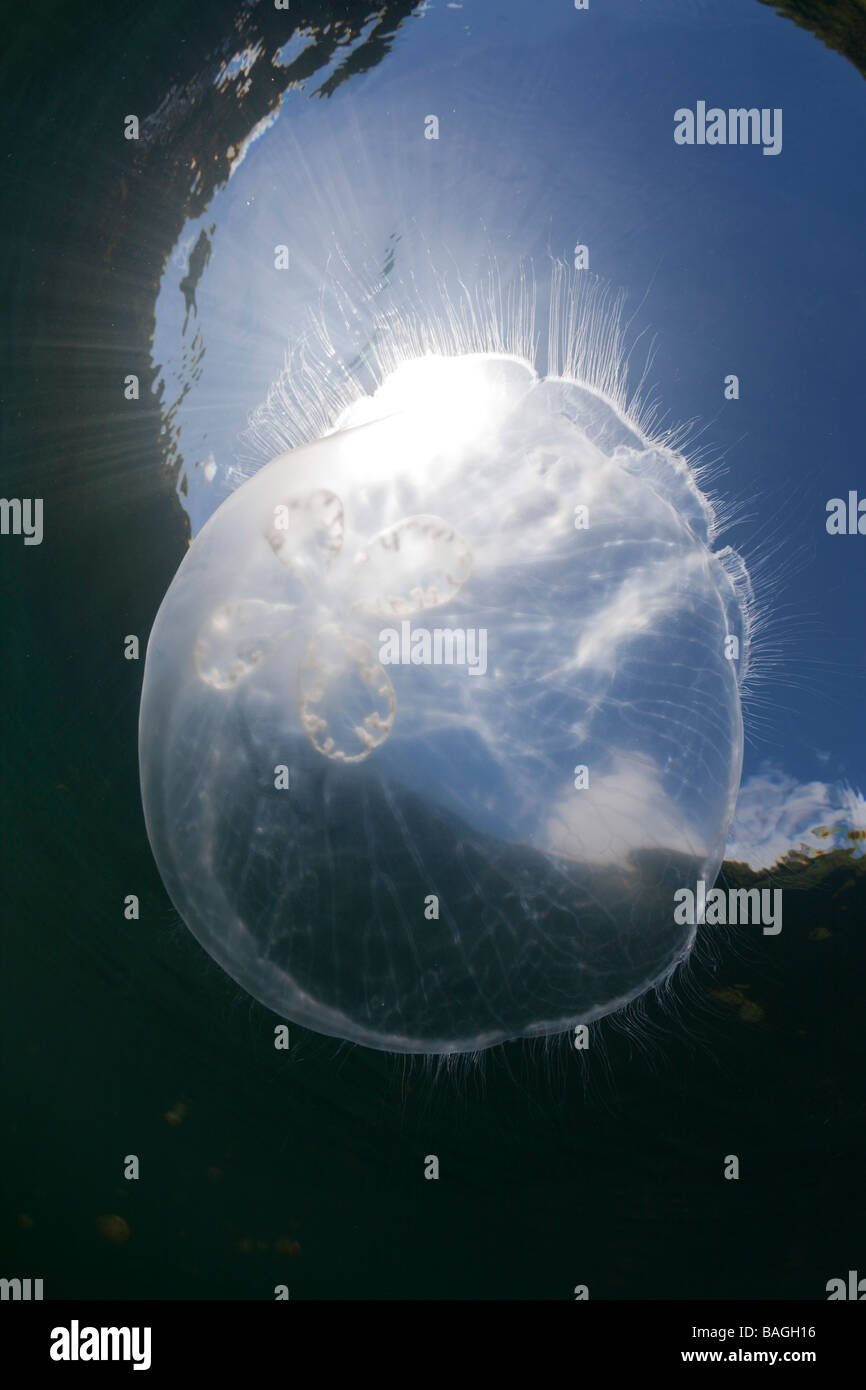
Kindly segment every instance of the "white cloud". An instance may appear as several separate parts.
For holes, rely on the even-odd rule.
[[[665,849],[703,858],[707,852],[706,846],[700,844],[689,826],[684,811],[665,796],[657,766],[651,758],[613,752],[609,772],[592,778],[591,793],[582,794],[569,788],[554,807],[546,827],[548,848],[554,853],[600,864],[625,864],[633,850]]]
[[[848,786],[818,781],[801,783],[777,769],[767,768],[746,780],[741,788],[726,850],[726,859],[749,863],[753,868],[770,867],[791,850],[810,852],[823,851],[853,844],[846,838],[848,830],[866,830],[866,798]],[[857,854],[865,852],[863,841],[854,843]],[[816,827],[832,833],[815,834]]]

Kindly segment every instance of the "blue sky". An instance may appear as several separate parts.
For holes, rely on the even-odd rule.
[[[591,271],[627,295],[636,379],[653,345],[649,382],[669,422],[696,421],[697,445],[719,463],[713,485],[743,519],[724,538],[742,550],[757,574],[767,623],[747,718],[745,789],[731,850],[773,857],[812,823],[862,814],[843,786],[864,787],[862,604],[865,537],[826,534],[826,501],[866,485],[859,450],[866,284],[859,261],[866,206],[866,87],[854,66],[755,0],[726,0],[725,6],[624,0],[577,12],[562,0],[532,4],[465,0],[462,6],[435,4],[405,21],[385,62],[318,101],[315,86],[291,92],[200,221],[187,228],[168,267],[157,308],[154,359],[162,365],[168,403],[189,387],[177,419],[195,530],[230,487],[239,433],[316,311],[339,318],[321,298],[339,260],[343,285],[369,285],[392,249],[397,276],[424,276],[426,265],[474,267],[491,252],[505,280],[527,256],[540,268],[550,255],[570,258],[577,241],[589,246]],[[757,147],[680,147],[673,141],[674,111],[701,101],[721,107],[782,108],[784,145],[777,158]],[[197,292],[197,315],[186,319],[178,284],[201,227],[213,228],[211,259]],[[277,281],[271,252],[280,240],[291,247],[292,272]],[[440,121],[439,141],[423,141],[423,121],[432,112]],[[740,377],[740,400],[723,400],[726,374]]]

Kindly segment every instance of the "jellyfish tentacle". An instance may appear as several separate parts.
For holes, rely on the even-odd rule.
[[[466,539],[449,523],[436,515],[423,514],[407,517],[378,533],[356,554],[352,578],[358,592],[353,607],[374,616],[404,617],[445,604],[455,597],[471,575],[473,566],[472,552]]]
[[[193,650],[194,663],[200,680],[214,689],[228,691],[247,678],[279,648],[290,632],[288,620],[295,612],[294,604],[276,604],[254,599],[245,599],[220,605],[211,612],[199,631]]]
[[[299,708],[302,724],[313,746],[326,757],[349,762],[363,761],[388,738],[395,722],[396,699],[390,678],[365,641],[350,628],[329,622],[308,645],[299,673]],[[427,514],[407,517],[378,533],[357,553],[351,575],[352,589],[360,594],[351,605],[354,611],[381,617],[405,617],[446,603],[458,593],[472,572],[472,555],[466,539],[441,517]],[[335,714],[327,718],[322,711],[332,699],[336,709],[358,709],[358,718],[343,720],[345,731],[339,745],[332,730]],[[356,697],[365,686],[370,702]],[[343,743],[358,749],[349,753]]]
[[[302,726],[314,748],[324,756],[335,761],[356,763],[364,760],[388,738],[393,727],[396,711],[396,696],[390,679],[367,643],[338,624],[329,624],[318,632],[309,644],[299,666],[298,675],[298,703]]]
[[[280,562],[309,590],[313,590],[328,573],[334,560],[342,550],[345,526],[343,502],[332,490],[319,488],[287,495],[275,504],[264,528],[264,534]]]

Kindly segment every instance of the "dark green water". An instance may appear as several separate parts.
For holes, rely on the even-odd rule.
[[[139,803],[136,734],[142,664],[123,660],[124,636],[146,633],[186,544],[186,526],[161,458],[159,411],[148,401],[148,339],[157,275],[189,205],[167,154],[133,175],[119,130],[126,110],[153,111],[172,82],[184,83],[226,35],[231,7],[160,3],[149,8],[32,4],[17,19],[1,73],[13,129],[4,149],[2,447],[3,495],[45,498],[46,541],[36,548],[3,538],[3,1175],[2,1273],[44,1278],[46,1297],[267,1298],[284,1282],[294,1298],[568,1298],[579,1282],[596,1298],[824,1298],[826,1281],[862,1263],[864,876],[839,855],[785,897],[785,950],[752,928],[719,941],[716,956],[677,984],[667,1013],[654,1001],[629,1033],[608,1026],[583,1067],[567,1047],[511,1047],[452,1074],[316,1039],[293,1028],[289,1054],[273,1050],[274,1018],[241,994],[207,959],[175,918],[151,859]],[[139,373],[143,399],[133,411],[122,400],[122,377]],[[723,1181],[724,1155],[740,1155],[741,1181]],[[388,61],[382,35],[355,63]],[[141,920],[124,920],[124,896],[140,896]],[[424,1181],[426,1154],[439,1155],[441,1180]],[[140,1181],[123,1180],[127,1154],[139,1155]]]

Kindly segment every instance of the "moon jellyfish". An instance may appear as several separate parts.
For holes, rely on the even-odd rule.
[[[546,374],[536,371],[531,331],[508,338],[470,326],[450,335],[380,326],[373,387],[342,404],[316,439],[279,453],[227,497],[191,544],[158,612],[148,646],[140,716],[141,782],[148,834],[166,890],[191,932],[236,982],[275,1013],[321,1033],[400,1053],[455,1053],[564,1030],[610,1013],[667,979],[693,946],[696,928],[674,921],[675,891],[716,878],[739,785],[743,738],[740,687],[748,652],[749,580],[738,554],[715,547],[715,513],[684,456],[626,403],[616,338],[579,313],[553,322]]]

